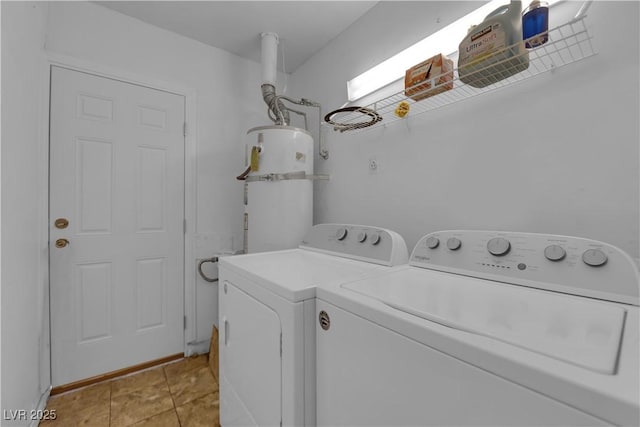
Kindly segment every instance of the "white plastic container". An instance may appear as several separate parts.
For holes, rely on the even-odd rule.
[[[285,126],[267,126],[250,129],[247,134],[247,152],[251,153],[252,147],[260,146],[259,169],[248,174],[245,214],[245,249],[249,253],[295,248],[299,245],[308,229],[312,227],[313,203],[313,183],[311,179],[297,179],[292,174],[303,172],[307,175],[313,175],[313,139],[307,131],[298,128]]]
[[[461,81],[474,87],[484,87],[511,76],[528,68],[529,64],[529,56],[522,40],[522,20],[521,15],[522,5],[520,0],[511,0],[510,4],[499,7],[488,15],[482,23],[471,28],[466,36],[459,45],[458,72]]]

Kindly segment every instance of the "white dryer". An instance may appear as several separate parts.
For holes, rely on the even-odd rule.
[[[315,293],[317,287],[379,275],[409,260],[406,245],[400,234],[384,229],[357,225],[321,224],[311,228],[297,249],[268,252],[221,258],[219,269],[220,285],[219,289],[220,409],[221,426],[312,426],[316,424],[315,407]]]
[[[424,236],[414,249],[408,265],[382,275],[318,289],[316,310],[329,326],[317,325],[317,418],[319,426],[533,425],[537,426],[616,425],[640,425],[638,269],[633,259],[617,248],[599,241],[554,235],[473,231],[443,231]]]

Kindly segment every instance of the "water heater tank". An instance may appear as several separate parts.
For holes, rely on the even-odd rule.
[[[313,139],[307,131],[298,128],[286,126],[265,126],[251,129],[247,134],[247,152],[250,157],[253,150],[259,150],[258,170],[251,171],[247,178],[245,216],[245,250],[249,253],[286,249],[297,247],[312,224],[313,206],[313,182],[304,176],[313,174]]]

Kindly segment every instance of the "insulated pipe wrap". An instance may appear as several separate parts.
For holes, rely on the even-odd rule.
[[[274,114],[275,118],[275,123],[279,125],[289,125],[290,121],[289,111],[278,97],[274,86],[266,83],[261,86],[263,98],[265,102],[268,106],[270,111]]]

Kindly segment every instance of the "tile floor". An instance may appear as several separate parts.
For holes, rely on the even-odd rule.
[[[200,355],[123,377],[96,384],[82,389],[50,397],[47,409],[56,411],[57,419],[40,422],[41,427],[71,427],[80,426],[103,427],[122,427],[126,426],[145,427],[219,427],[219,387],[209,368],[207,355]]]

